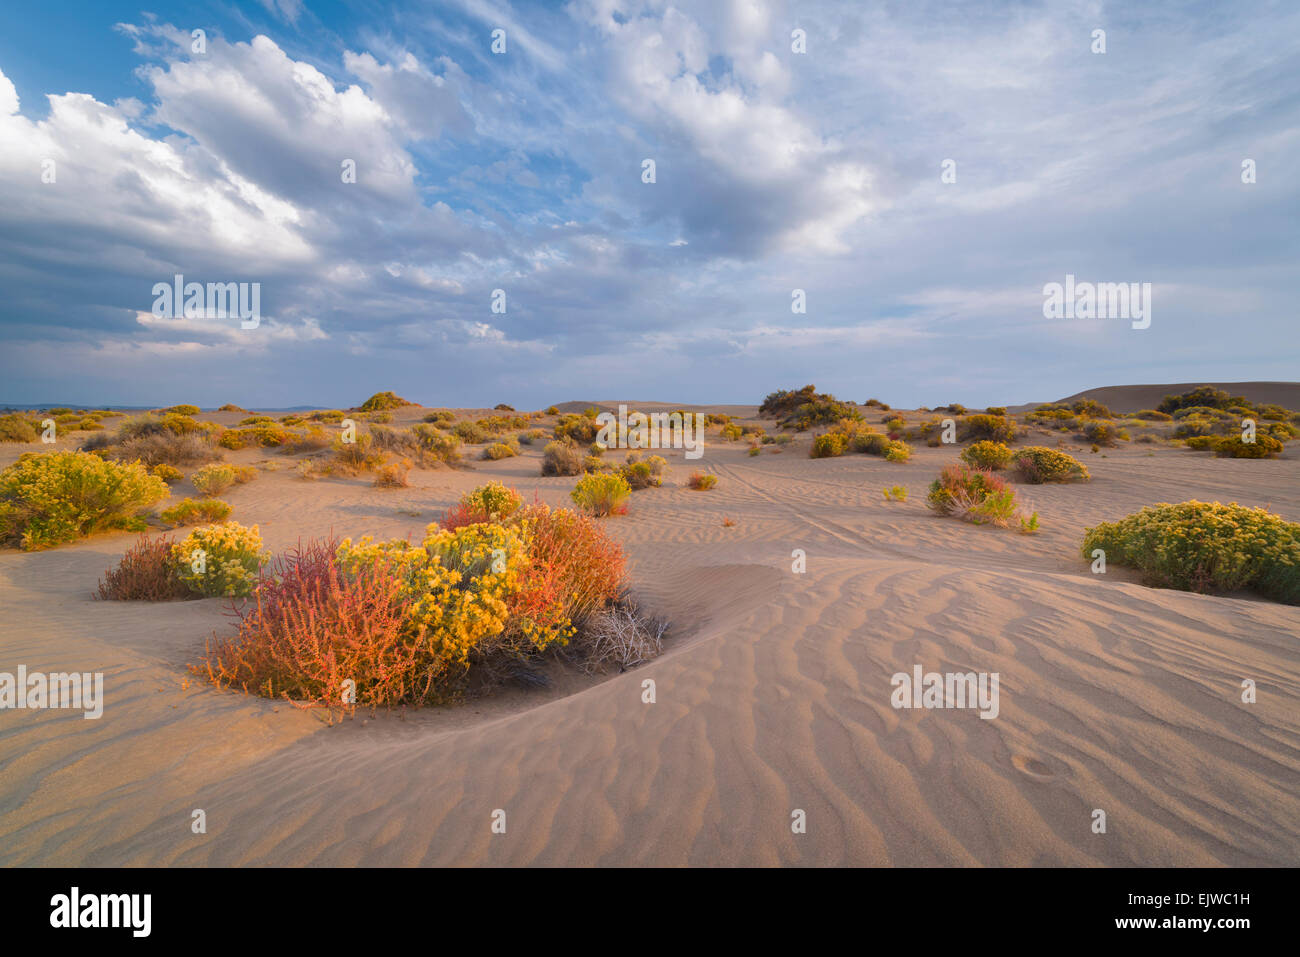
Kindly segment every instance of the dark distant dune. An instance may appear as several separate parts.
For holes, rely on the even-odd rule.
[[[1102,387],[1083,391],[1054,401],[1069,403],[1086,397],[1099,401],[1115,412],[1130,412],[1154,408],[1167,395],[1184,393],[1200,386],[1208,385],[1235,395],[1242,395],[1253,402],[1277,404],[1289,409],[1300,409],[1300,383],[1258,381],[1254,382],[1189,382],[1169,384],[1144,384]],[[1023,405],[1010,407],[1009,411],[1016,412],[1026,411],[1042,403],[1027,403]]]

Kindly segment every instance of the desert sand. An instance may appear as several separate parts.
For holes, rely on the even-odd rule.
[[[663,656],[638,668],[602,678],[562,675],[545,691],[508,690],[452,708],[358,714],[333,726],[286,704],[216,689],[186,673],[213,631],[228,627],[222,599],[153,604],[92,601],[96,581],[135,538],[116,532],[40,553],[0,551],[0,668],[105,672],[105,714],[95,722],[68,711],[0,712],[0,865],[1294,865],[1300,861],[1300,609],[1246,596],[1208,596],[1148,588],[1122,568],[1095,576],[1077,553],[1084,529],[1157,502],[1202,499],[1261,506],[1300,521],[1300,454],[1290,445],[1280,460],[1223,460],[1182,449],[1126,443],[1098,454],[1070,446],[1094,474],[1088,485],[1021,487],[1044,526],[1036,537],[934,516],[924,505],[925,486],[959,449],[918,447],[906,465],[862,455],[810,460],[806,432],[794,444],[753,457],[712,435],[703,460],[689,463],[672,451],[666,486],[633,493],[629,515],[606,520],[629,554],[632,581],[644,607],[672,622]],[[540,478],[538,445],[516,458],[472,462],[467,470],[415,470],[411,489],[375,490],[366,477],[302,481],[273,449],[226,453],[227,461],[275,467],[222,495],[276,552],[310,536],[417,536],[464,492],[494,478],[563,506],[574,478]],[[889,678],[918,664],[928,670],[1000,673],[1000,716],[987,721],[971,710],[894,710]],[[721,482],[709,493],[683,487],[694,467],[715,471]],[[885,502],[882,487],[905,484],[909,501]],[[1257,682],[1258,703],[1242,704],[1239,684]],[[206,811],[207,834],[191,833],[192,810]],[[1107,834],[1092,833],[1093,809],[1106,811]],[[791,833],[793,810],[806,811],[807,833]],[[792,572],[792,550],[806,551],[806,574]],[[507,812],[506,834],[491,831],[494,810]],[[656,703],[642,703],[643,680],[656,682]],[[416,422],[424,409],[404,409],[393,424]],[[25,449],[0,447],[0,465]]]

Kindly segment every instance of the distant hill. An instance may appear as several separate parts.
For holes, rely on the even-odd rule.
[[[1208,385],[1234,395],[1242,395],[1253,402],[1277,404],[1292,410],[1300,410],[1300,382],[1258,382],[1190,382],[1167,384],[1146,384],[1102,387],[1083,391],[1054,401],[1068,404],[1083,398],[1091,398],[1102,403],[1115,412],[1131,412],[1155,408],[1166,395],[1184,393],[1200,386]],[[1028,403],[1012,407],[1008,411],[1019,412],[1029,410],[1042,403]]]

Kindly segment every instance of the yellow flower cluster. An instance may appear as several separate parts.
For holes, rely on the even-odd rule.
[[[1104,523],[1086,532],[1081,551],[1088,558],[1097,547],[1105,551],[1107,562],[1139,568],[1154,584],[1199,591],[1246,588],[1291,604],[1300,604],[1300,524],[1288,522],[1264,509],[1231,504],[1190,502],[1150,506],[1115,523]]]
[[[435,671],[468,667],[472,653],[484,651],[487,645],[511,628],[539,650],[573,633],[568,621],[543,626],[527,618],[511,619],[510,601],[523,589],[531,565],[527,549],[528,521],[519,521],[506,525],[491,523],[471,524],[449,532],[430,524],[423,544],[417,547],[401,540],[378,543],[366,536],[355,544],[349,539],[341,542],[336,556],[345,574],[356,575],[381,564],[398,573],[405,582],[408,626]]]
[[[207,596],[246,596],[251,593],[261,566],[269,557],[264,553],[258,526],[247,528],[234,521],[197,528],[183,540],[172,546],[172,563],[178,578],[194,591]]]

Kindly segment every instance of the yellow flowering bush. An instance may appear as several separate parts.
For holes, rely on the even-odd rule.
[[[171,561],[176,577],[193,591],[206,596],[248,596],[256,583],[259,570],[269,557],[263,550],[258,526],[247,528],[234,521],[197,528],[183,540],[172,546]]]
[[[169,496],[168,485],[139,463],[122,464],[83,452],[64,451],[45,453],[26,453],[0,473],[0,541],[20,543],[25,550],[35,550],[69,542],[100,530],[111,528],[141,530],[145,526],[137,513]]]
[[[1198,592],[1248,589],[1289,604],[1300,604],[1300,524],[1288,522],[1264,509],[1228,504],[1191,501],[1178,504],[1162,503],[1142,510],[1119,521],[1086,530],[1080,552],[1090,560],[1094,549],[1103,549],[1108,563],[1140,569],[1151,584]]]
[[[507,518],[516,512],[522,504],[522,497],[518,491],[499,482],[491,482],[477,488],[463,496],[460,502],[462,506],[479,512],[492,521],[498,521]]]
[[[525,520],[508,525],[479,522],[448,531],[430,524],[424,544],[418,547],[401,540],[378,543],[367,537],[354,544],[350,539],[342,541],[336,553],[340,567],[350,577],[380,565],[396,571],[404,583],[401,595],[406,626],[419,646],[423,669],[436,676],[468,668],[472,661],[498,649],[501,643],[519,639],[536,651],[567,639],[573,630],[567,618],[532,613],[518,601],[528,589],[531,565],[527,542],[530,523]]]

